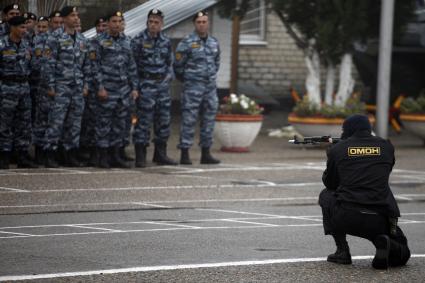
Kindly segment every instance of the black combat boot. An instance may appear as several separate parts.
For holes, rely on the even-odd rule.
[[[146,146],[142,144],[138,143],[140,144],[135,144],[135,150],[136,156],[135,167],[139,168],[143,168],[146,167]]]
[[[118,168],[129,168],[132,167],[128,164],[122,159],[121,158],[121,151],[119,146],[115,146],[110,148],[110,158],[111,164],[110,162],[111,167]]]
[[[125,150],[125,146],[121,146],[123,147],[120,147],[120,156],[122,160],[127,161],[134,161],[135,159],[127,155],[126,151]]]
[[[189,153],[189,149],[187,148],[183,148],[182,147],[181,152],[180,164],[187,165],[192,165],[192,161],[190,159]]]
[[[53,150],[46,150],[45,153],[45,164],[44,164],[46,168],[58,168],[59,166],[56,160],[57,152]]]
[[[93,146],[94,147],[90,147],[89,152],[89,159],[87,165],[91,167],[93,167],[97,166],[98,162],[98,157],[97,148]]]
[[[99,148],[97,149],[98,155],[98,167],[103,168],[110,168],[109,160],[108,149],[108,148],[97,147]]]
[[[45,152],[41,146],[35,146],[35,163],[39,165],[43,165],[45,162]]]
[[[78,155],[79,153],[78,148],[74,148],[76,149],[71,149],[66,151],[65,155],[66,157],[66,166],[71,167],[81,167],[81,163],[79,162]]]
[[[348,244],[346,240],[346,236],[344,235],[332,235],[335,241],[337,248],[336,253],[332,254],[327,257],[327,261],[330,262],[341,264],[351,264],[352,262]]]
[[[167,144],[165,143],[155,143],[155,146],[153,160],[151,161],[155,162],[158,165],[177,165],[177,162],[167,156],[166,150],[167,148]]]
[[[10,157],[10,152],[8,151],[0,151],[0,170],[3,169],[9,169]]]
[[[374,240],[373,242],[376,248],[376,253],[374,258],[372,262],[372,266],[376,269],[387,269],[389,265],[389,257],[391,245],[390,242],[390,238],[386,235],[378,235]]]
[[[38,168],[38,167],[31,159],[29,155],[28,151],[20,151],[18,152],[17,161],[17,168]]]
[[[204,147],[203,149],[202,147],[202,152],[201,159],[200,163],[203,164],[219,164],[220,162],[220,160],[214,158],[210,153],[210,148]]]

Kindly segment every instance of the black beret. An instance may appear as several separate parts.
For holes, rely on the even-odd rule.
[[[4,6],[3,13],[6,14],[11,10],[20,10],[20,8],[19,4],[15,4],[17,3],[9,5],[5,7]]]
[[[162,18],[164,18],[164,15],[162,11],[158,9],[151,9],[148,13],[148,19],[151,15],[155,15],[158,16]]]
[[[66,6],[61,10],[60,15],[61,13],[61,17],[65,17],[74,12],[77,12],[77,7],[73,6]]]
[[[53,11],[49,16],[49,18],[57,17],[61,17],[61,12],[57,10],[55,11]]]
[[[367,116],[366,115],[354,114],[345,119],[343,123],[342,128],[343,132],[341,138],[345,139],[352,136],[354,133],[361,130],[365,130],[371,132],[371,125]]]
[[[33,13],[29,12],[25,12],[23,16],[27,19],[31,19],[35,21],[37,20],[37,16]]]
[[[45,21],[49,21],[49,18],[45,16],[41,16],[38,18],[38,22]]]
[[[21,16],[16,16],[9,19],[8,24],[11,26],[18,26],[26,23],[27,19],[25,17]]]
[[[104,17],[102,17],[98,18],[95,22],[95,26],[100,25],[98,24],[102,23],[106,21]]]
[[[207,16],[208,16],[208,12],[207,12],[203,10],[204,11],[200,11],[196,13],[193,17],[193,21],[195,21],[198,17]]]
[[[115,11],[111,13],[105,18],[109,21],[112,17],[116,16],[119,17],[121,17],[123,20],[124,18],[123,13],[120,11]]]

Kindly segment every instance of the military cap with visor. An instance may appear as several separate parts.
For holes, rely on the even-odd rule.
[[[65,17],[69,15],[74,12],[78,12],[77,7],[73,6],[65,6],[61,11],[60,13],[61,17]]]
[[[20,10],[20,5],[15,3],[16,4],[7,5],[9,6],[4,7],[3,12],[5,14],[7,14],[9,11],[14,10]]]

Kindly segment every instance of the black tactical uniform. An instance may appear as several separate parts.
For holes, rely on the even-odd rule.
[[[367,239],[373,242],[378,251],[372,263],[373,267],[381,269],[390,266],[404,265],[410,257],[410,252],[407,245],[407,240],[400,228],[396,225],[400,212],[397,204],[389,186],[389,176],[395,162],[394,153],[394,148],[389,141],[371,135],[371,127],[367,117],[362,115],[353,115],[346,119],[343,125],[343,131],[342,140],[328,150],[327,168],[323,174],[323,182],[326,187],[320,194],[319,203],[322,209],[325,234],[330,234],[334,237],[337,247],[337,252],[328,257],[328,261],[345,264],[351,264],[351,257],[348,245],[345,239],[347,234]]]

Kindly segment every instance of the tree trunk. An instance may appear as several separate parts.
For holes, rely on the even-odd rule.
[[[308,54],[305,58],[306,63],[308,72],[306,80],[306,87],[309,99],[312,104],[316,104],[319,109],[321,105],[320,86],[320,60],[319,55],[317,51],[313,51],[309,57]]]
[[[334,104],[333,103],[333,96],[335,89],[335,66],[333,63],[329,62],[328,63],[326,77],[326,83],[325,100],[325,104],[330,105]]]
[[[348,53],[347,53],[343,55],[340,68],[339,85],[338,91],[336,96],[335,99],[335,105],[343,107],[348,99],[352,93],[354,86],[354,81],[352,75],[352,66],[353,64],[352,59],[352,55]]]

